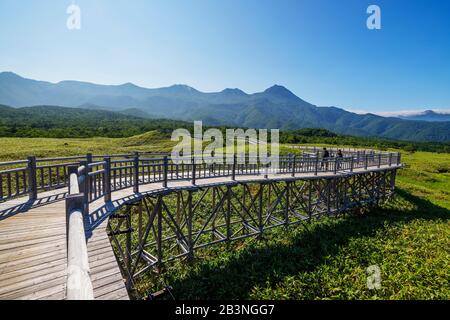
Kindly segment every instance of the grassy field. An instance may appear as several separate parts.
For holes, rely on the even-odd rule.
[[[152,131],[141,135],[128,138],[76,138],[72,139],[68,138],[61,139],[51,138],[0,138],[0,161],[4,161],[22,159],[26,159],[28,156],[33,155],[39,158],[62,156],[82,155],[90,152],[96,155],[112,154],[116,153],[130,153],[135,151],[148,152],[165,152],[170,150],[176,143],[171,141],[169,137],[162,136],[157,131]]]
[[[174,294],[177,299],[395,299],[450,299],[450,154],[441,154],[421,152],[403,153],[403,161],[408,166],[399,172],[397,182],[398,189],[397,196],[390,202],[361,216],[347,216],[343,218],[329,218],[313,223],[306,229],[302,226],[273,231],[262,240],[249,239],[243,242],[235,242],[227,251],[225,246],[219,246],[198,252],[199,258],[189,265],[180,263],[175,264],[149,285],[149,291],[159,289],[166,284],[174,287]],[[174,143],[153,133],[148,133],[137,137],[118,139],[99,138],[83,139],[44,139],[0,138],[0,161],[24,158],[32,153],[39,157],[73,155],[90,152],[100,154],[137,151],[168,152]],[[366,285],[367,279],[367,267],[377,265],[381,272],[381,287],[376,290],[369,290]],[[283,151],[289,151],[287,147],[283,147]]]

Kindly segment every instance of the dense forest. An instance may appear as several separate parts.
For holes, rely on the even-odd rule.
[[[450,142],[419,142],[403,141],[382,139],[374,137],[358,137],[346,135],[339,135],[324,129],[301,129],[297,130],[280,131],[280,142],[283,143],[302,144],[306,143],[325,144],[341,145],[373,148],[381,150],[391,148],[402,149],[406,151],[423,151],[443,153],[450,153]]]
[[[155,130],[168,138],[174,129],[183,128],[193,131],[193,123],[166,119],[149,119],[110,111],[50,106],[42,106],[23,108],[13,108],[6,106],[0,106],[0,137],[18,137],[73,138],[104,137],[116,138],[132,136]],[[280,132],[280,143],[303,144],[307,143],[343,145],[359,147],[366,147],[382,149],[391,148],[398,148],[410,151],[450,152],[450,142],[441,143],[437,142],[421,142],[399,141],[376,138],[368,138],[337,134],[325,129],[306,128],[295,130],[284,130]],[[217,126],[224,132],[227,127],[223,126]]]
[[[183,127],[189,128],[193,125],[186,122],[164,119],[145,119],[134,116],[108,111],[77,108],[70,108],[51,106],[42,106],[23,108],[18,109],[5,106],[0,106],[0,136],[5,137],[35,137],[58,138],[84,138],[97,136],[115,138],[131,136],[154,130],[169,134],[173,129]]]

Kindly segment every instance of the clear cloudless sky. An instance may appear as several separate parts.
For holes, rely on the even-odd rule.
[[[450,109],[450,1],[446,0],[221,0],[19,0],[0,0],[0,71],[12,71],[28,78],[57,82],[63,80],[78,80],[106,84],[116,84],[131,82],[143,87],[160,87],[175,84],[187,84],[201,91],[219,91],[225,88],[240,88],[249,93],[261,91],[274,84],[284,85],[301,98],[319,106],[332,105],[351,110],[378,112],[426,109]],[[371,3],[381,7],[382,30],[370,30],[366,28],[367,8]],[[72,2],[81,8],[81,30],[67,30],[67,8]]]

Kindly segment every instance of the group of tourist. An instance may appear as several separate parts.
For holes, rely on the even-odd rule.
[[[330,154],[326,147],[323,147],[322,158],[321,164],[321,168],[323,168],[325,165],[325,169],[328,170],[328,161],[331,157],[330,158]],[[336,156],[337,159],[341,159],[343,158],[343,154],[341,149],[338,149]]]

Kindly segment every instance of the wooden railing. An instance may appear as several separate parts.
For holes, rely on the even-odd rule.
[[[87,167],[78,167],[74,166],[69,168],[69,193],[65,200],[66,204],[67,248],[67,275],[66,296],[68,300],[91,300],[94,298],[93,293],[93,288],[90,276],[90,272],[83,217],[86,210],[84,196],[80,191],[84,189],[82,186],[84,182],[83,174]]]
[[[311,173],[315,175],[326,172],[335,174],[340,171],[351,171],[355,169],[377,167],[384,165],[391,165],[400,164],[400,153],[365,151],[343,150],[343,157],[336,157],[336,150],[330,150],[330,158],[322,159],[320,149],[302,149],[303,155],[283,155],[279,157],[279,168],[268,170],[264,160],[257,157],[240,157],[224,155],[229,160],[222,163],[211,163],[212,158],[204,158],[192,157],[188,163],[178,164],[166,154],[137,153],[113,155],[109,156],[88,154],[84,156],[57,158],[37,159],[31,156],[26,160],[0,163],[0,202],[6,201],[13,198],[28,195],[30,200],[37,199],[38,193],[65,188],[69,186],[69,166],[84,166],[86,175],[83,187],[86,189],[85,198],[89,203],[103,196],[108,198],[111,192],[129,187],[133,187],[137,193],[139,185],[155,182],[162,182],[166,187],[168,181],[181,180],[191,180],[194,184],[197,179],[216,177],[229,177],[233,179],[240,175],[279,174],[293,173],[291,175]]]

